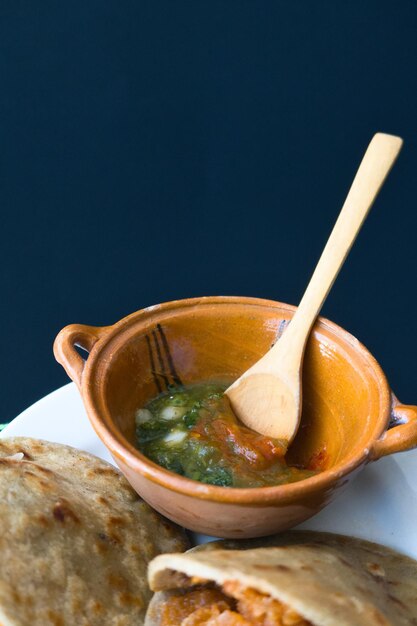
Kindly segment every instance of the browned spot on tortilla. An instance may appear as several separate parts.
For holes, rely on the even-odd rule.
[[[39,489],[44,492],[50,491],[51,489],[50,485],[37,473],[25,467],[23,471],[24,477],[26,480],[35,485]]]
[[[115,544],[122,544],[123,542],[121,536],[116,532],[112,530],[111,529],[109,533],[108,531],[108,535],[110,542],[111,542]]]
[[[158,525],[163,526],[168,533],[169,535],[173,535],[177,532],[175,526],[174,528],[171,522],[170,522],[166,519],[162,517],[158,518],[155,514],[155,520],[157,520]]]
[[[389,624],[388,620],[384,617],[384,616],[378,609],[374,608],[372,609],[372,613],[374,617],[378,623],[384,626],[388,626]]]
[[[21,597],[19,593],[16,589],[12,589],[11,591],[11,595],[15,604],[20,604],[21,602]]]
[[[43,492],[50,492],[51,490],[50,484],[47,483],[43,478],[36,474],[30,471],[25,470],[24,473],[25,477],[31,482],[36,484],[37,488],[41,490]]]
[[[73,612],[81,611],[84,607],[84,604],[81,603],[79,599],[80,598],[70,598],[70,602],[71,608]]]
[[[281,564],[269,565],[258,564],[254,564],[253,567],[260,570],[271,571],[283,571],[287,572],[291,571],[291,568]]]
[[[96,498],[96,501],[100,504],[104,505],[108,505],[109,504],[108,500],[104,497],[100,495],[99,494]]]
[[[62,499],[56,502],[53,508],[53,514],[54,518],[60,522],[64,523],[68,520],[71,520],[76,523],[80,523],[80,521],[76,514],[73,512],[66,500]]]
[[[127,586],[127,582],[122,576],[115,574],[109,574],[107,577],[110,586],[115,589],[120,591],[125,589]]]
[[[36,467],[38,471],[44,474],[49,476],[51,475],[55,475],[55,472],[51,470],[40,465],[36,464]]]
[[[31,440],[31,444],[30,446],[31,452],[38,453],[43,453],[45,450],[44,446],[39,444],[38,442],[35,442],[35,440]],[[25,447],[23,446],[19,446],[19,448],[14,450],[14,453],[19,452],[23,453],[27,460],[34,460],[34,458],[32,454],[28,453]]]
[[[108,519],[108,525],[111,529],[112,526],[114,526],[118,527],[125,526],[126,524],[125,520],[122,517],[118,516],[110,516]]]
[[[97,534],[99,538],[104,544],[121,544],[122,542],[120,536],[113,532],[103,533],[105,532],[101,532]]]
[[[109,467],[99,467],[89,470],[88,474],[94,476],[99,475],[103,475],[107,476],[109,475],[113,476],[118,473],[113,468]]]
[[[102,542],[95,542],[93,545],[93,549],[96,554],[103,555],[107,552],[108,548],[108,545]]]
[[[64,622],[61,616],[55,612],[51,610],[47,610],[47,615],[49,619],[54,626],[64,626]]]
[[[126,592],[122,592],[117,595],[119,596],[118,597],[119,601],[122,606],[135,606],[141,608],[144,606],[142,598],[140,596],[136,596],[130,593]]]
[[[281,564],[277,564],[275,569],[279,570],[280,571],[284,571],[288,572],[291,571],[291,568]]]
[[[95,614],[99,614],[103,612],[103,605],[98,601],[93,601],[91,605],[91,611]]]
[[[365,565],[370,574],[374,576],[376,578],[385,578],[385,572],[382,566],[377,563],[369,562]]]
[[[302,570],[307,571],[313,571],[313,568],[311,566],[307,565],[303,565],[299,568]]]
[[[40,525],[46,528],[47,527],[49,526],[49,520],[45,515],[41,514],[37,516],[37,520]]]
[[[350,602],[350,600],[342,593],[338,591],[334,591],[333,593],[332,591],[332,597],[337,600],[339,604],[346,604]]]
[[[135,544],[131,544],[129,547],[130,551],[134,553],[140,553],[141,551],[141,549],[139,545]]]

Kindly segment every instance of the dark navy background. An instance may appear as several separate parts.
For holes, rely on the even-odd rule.
[[[364,228],[324,308],[324,314],[354,333],[377,357],[402,401],[417,404],[416,366],[417,174],[417,3],[413,0],[342,0],[200,1],[0,0],[0,318],[2,334],[0,372],[0,422],[10,419],[35,400],[68,381],[52,356],[52,341],[61,327],[72,322],[106,325],[145,305],[195,295],[228,294],[255,295],[297,304],[339,210],[362,155],[375,130],[403,135],[406,145]]]

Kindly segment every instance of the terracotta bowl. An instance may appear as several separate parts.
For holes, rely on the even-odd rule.
[[[239,297],[207,297],[165,303],[136,312],[112,326],[99,328],[75,324],[66,327],[59,333],[54,346],[55,356],[79,388],[92,425],[135,490],[153,507],[167,517],[192,530],[216,536],[235,538],[262,536],[289,528],[314,515],[334,498],[364,464],[389,454],[410,449],[417,445],[417,406],[402,406],[392,393],[383,372],[374,358],[352,335],[328,320],[320,318],[315,327],[305,353],[303,380],[303,408],[302,425],[288,455],[289,461],[321,468],[321,473],[300,482],[274,487],[239,489],[205,485],[170,472],[148,460],[134,446],[135,435],[134,412],[170,384],[233,380],[264,354],[277,339],[294,313],[294,307],[274,301]],[[79,355],[76,345],[91,353],[86,361]]]

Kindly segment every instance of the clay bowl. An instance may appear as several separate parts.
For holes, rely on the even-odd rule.
[[[210,380],[227,382],[236,378],[270,348],[294,313],[294,307],[274,301],[239,297],[209,297],[170,302],[136,312],[112,326],[99,328],[75,324],[66,327],[59,333],[54,346],[55,356],[79,388],[92,425],[135,490],[155,509],[186,528],[212,535],[233,538],[262,536],[289,528],[314,515],[334,498],[364,464],[389,454],[417,446],[417,406],[402,406],[391,392],[383,372],[373,356],[351,335],[335,324],[321,317],[316,324],[306,350],[303,377],[303,406],[302,425],[288,455],[290,462],[321,468],[321,473],[302,481],[282,486],[247,489],[227,488],[201,484],[172,473],[153,463],[134,448],[134,416],[136,410],[170,384],[186,384]],[[85,362],[74,347],[79,346],[90,353]]]

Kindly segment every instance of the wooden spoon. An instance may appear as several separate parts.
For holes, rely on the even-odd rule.
[[[271,350],[236,380],[226,391],[234,411],[245,425],[264,435],[280,439],[288,446],[297,432],[300,420],[302,404],[302,393],[301,380],[304,349],[312,326],[344,262],[383,183],[398,155],[403,143],[401,138],[377,132],[371,141],[358,170],[342,209],[298,308],[284,334]]]

